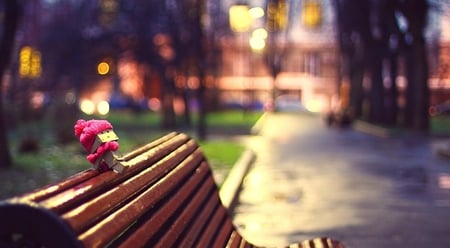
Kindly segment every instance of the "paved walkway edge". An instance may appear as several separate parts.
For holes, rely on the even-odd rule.
[[[264,112],[262,115],[251,129],[251,134],[255,135],[259,134],[260,130],[261,130],[266,118],[269,113],[268,112]]]
[[[437,154],[444,158],[449,159],[450,159],[450,144],[447,144],[447,145],[440,147],[436,149]]]
[[[361,121],[358,120],[354,122],[353,127],[355,130],[368,134],[376,136],[383,138],[388,138],[393,136],[393,134],[387,129],[373,124],[367,123],[369,122]]]
[[[245,150],[239,158],[230,171],[228,175],[222,185],[219,192],[220,197],[222,204],[230,210],[234,207],[238,194],[241,188],[242,182],[250,167],[253,163],[256,157],[255,153],[251,150]]]

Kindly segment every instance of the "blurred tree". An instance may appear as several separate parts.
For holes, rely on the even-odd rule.
[[[363,80],[366,61],[366,47],[369,41],[370,33],[369,21],[367,17],[369,14],[369,6],[367,1],[337,0],[335,2],[337,26],[339,31],[338,33],[339,47],[342,59],[342,66],[344,81],[348,81],[350,85],[350,106],[351,111],[356,118],[362,117],[362,108],[364,95],[363,86]]]
[[[176,97],[184,98],[185,114],[185,124],[190,126],[190,109],[189,98],[193,87],[188,87],[188,78],[193,77],[198,78],[198,92],[202,92],[204,85],[204,59],[205,55],[203,49],[204,41],[202,20],[204,12],[204,0],[167,0],[165,1],[148,1],[144,3],[140,1],[131,1],[123,2],[121,6],[122,24],[122,33],[128,36],[133,35],[137,40],[137,46],[133,47],[133,51],[140,62],[157,69],[153,71],[157,73],[161,83],[162,117],[162,127],[166,129],[172,129],[176,127],[176,121],[173,103]],[[204,104],[199,104],[201,111]],[[204,93],[198,93],[199,98]],[[199,116],[203,116],[202,111]]]
[[[427,15],[429,8],[427,0],[404,0],[400,2],[399,9],[406,19],[407,25],[404,36],[404,53],[406,65],[406,76],[408,84],[406,94],[406,102],[403,125],[418,130],[428,130],[429,126],[429,117],[428,112],[430,92],[428,85],[428,65],[427,58],[426,43],[424,34],[427,22]]]
[[[190,93],[193,89],[197,91],[197,98],[199,110],[199,117],[197,129],[197,134],[200,139],[205,139],[206,135],[205,116],[206,116],[205,99],[205,61],[206,57],[204,48],[206,44],[203,29],[202,19],[205,11],[204,0],[185,0],[180,2],[178,6],[172,5],[170,9],[171,17],[171,21],[176,25],[172,25],[171,33],[175,40],[176,58],[176,62],[179,73],[184,75],[180,78],[184,79],[184,87],[181,88],[185,107],[185,122],[190,127],[190,112],[191,114],[189,99]],[[187,81],[192,77],[197,78],[198,83],[193,85]]]
[[[84,86],[88,83],[93,76],[97,76],[95,69],[99,60],[107,55],[111,57],[110,52],[113,51],[110,32],[103,31],[100,27],[99,21],[95,13],[98,6],[89,1],[73,1],[63,0],[51,4],[51,6],[43,9],[47,13],[47,18],[42,18],[42,27],[40,33],[39,46],[43,54],[44,73],[41,87],[52,94],[52,98],[51,115],[54,123],[53,130],[56,135],[56,140],[61,143],[69,142],[73,140],[73,126],[79,115],[78,105],[76,100]]]
[[[388,124],[395,124],[400,115],[397,104],[398,92],[396,81],[397,73],[398,56],[404,56],[407,82],[406,95],[406,105],[403,111],[403,126],[421,130],[427,130],[429,120],[427,111],[429,103],[428,71],[426,47],[424,35],[427,18],[428,5],[426,0],[367,0],[363,1],[357,0],[336,0],[335,4],[337,25],[339,30],[339,44],[342,60],[344,79],[348,79],[350,83],[350,107],[354,117],[359,118],[363,117],[363,105],[365,94],[362,84],[365,72],[370,72],[370,88],[368,96],[368,120],[373,123]],[[384,86],[385,72],[388,71],[389,87]],[[382,65],[388,61],[389,70],[384,70]],[[400,23],[405,27],[400,27]]]
[[[393,126],[396,125],[399,113],[398,99],[399,95],[398,84],[397,82],[399,58],[400,54],[401,42],[403,39],[403,35],[398,24],[396,16],[396,12],[398,8],[398,2],[386,0],[382,2],[383,6],[379,8],[378,22],[378,26],[382,28],[385,49],[387,50],[386,61],[388,64],[388,72],[389,84],[386,91],[384,106],[385,115],[384,120],[385,124]],[[384,15],[380,10],[384,10],[385,14]]]
[[[173,102],[175,95],[175,83],[174,79],[175,73],[176,52],[174,46],[176,41],[171,35],[170,28],[170,8],[174,5],[169,1],[160,1],[156,0],[150,1],[144,1],[133,0],[129,1],[122,1],[120,6],[119,29],[119,34],[126,39],[135,39],[133,47],[127,47],[128,51],[132,53],[134,58],[140,63],[156,70],[150,70],[158,76],[153,78],[159,78],[161,92],[160,93],[162,105],[162,128],[167,129],[172,129],[176,126],[176,121]],[[156,83],[147,81],[145,84]],[[152,77],[146,77],[147,79]]]
[[[205,17],[205,0],[167,0],[163,1],[153,0],[148,1],[130,0],[126,1],[112,0],[73,0],[45,1],[35,0],[41,5],[28,13],[39,16],[39,31],[34,31],[36,43],[42,54],[43,74],[35,84],[42,90],[52,92],[52,100],[58,108],[53,109],[56,116],[60,113],[73,113],[58,107],[66,105],[65,93],[69,93],[77,99],[81,90],[86,88],[100,77],[95,69],[97,64],[104,59],[109,60],[112,70],[107,76],[113,78],[115,85],[114,90],[119,90],[118,84],[119,80],[117,66],[119,59],[126,57],[137,62],[140,68],[144,68],[144,90],[161,90],[154,96],[161,97],[162,105],[162,128],[173,129],[176,125],[174,103],[175,97],[184,96],[186,109],[185,116],[186,124],[190,124],[189,98],[195,95],[200,103],[200,120],[204,120],[203,98],[205,94],[204,80],[206,55],[203,28]],[[188,87],[187,81],[189,77],[198,79],[198,86]],[[185,78],[184,87],[176,87],[175,82],[180,78]],[[30,26],[25,26],[24,34],[30,31]],[[70,106],[77,106],[75,102]],[[200,121],[200,126],[205,123]],[[61,133],[67,132],[61,129]]]
[[[395,124],[397,111],[397,85],[396,83],[397,71],[396,67],[397,63],[397,55],[399,47],[400,32],[396,20],[395,13],[398,8],[398,2],[389,0],[379,0],[377,1],[370,1],[370,11],[369,15],[370,33],[367,46],[368,65],[371,78],[371,89],[369,95],[369,119],[372,123]],[[389,75],[390,85],[388,88],[389,94],[385,96],[385,70],[383,70],[383,64],[389,64]]]
[[[82,28],[85,26],[78,16],[82,12],[74,6],[68,1],[60,1],[47,10],[48,19],[43,25],[40,34],[39,44],[43,52],[43,60],[45,68],[45,87],[49,89],[54,89],[63,79],[70,80],[70,85],[78,89],[83,85],[84,81],[82,77],[87,74],[82,69],[89,61],[82,57],[87,57],[87,53],[82,49],[86,42],[82,35]]]
[[[0,29],[0,96],[0,167],[6,167],[11,166],[12,160],[9,151],[7,133],[7,129],[5,125],[3,105],[3,75],[11,59],[13,49],[15,34],[17,29],[22,7],[19,1],[9,0],[0,1],[0,15],[4,17],[0,19],[1,26]]]
[[[282,63],[287,52],[287,32],[289,24],[289,16],[287,2],[286,0],[268,0],[266,7],[266,28],[268,31],[267,47],[265,53],[265,60],[272,77],[272,97],[273,111],[276,111],[275,101],[277,94],[277,87],[276,83],[278,75],[282,70]]]

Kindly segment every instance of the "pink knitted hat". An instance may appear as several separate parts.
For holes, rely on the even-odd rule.
[[[91,149],[97,135],[98,134],[104,131],[113,129],[112,125],[106,120],[94,120],[94,119],[86,121],[81,119],[76,122],[74,128],[75,134],[79,139],[80,142],[87,152],[91,153]],[[107,151],[117,151],[119,147],[118,141],[110,141],[102,144],[93,152],[87,156],[87,160],[94,164],[98,158],[99,158]]]

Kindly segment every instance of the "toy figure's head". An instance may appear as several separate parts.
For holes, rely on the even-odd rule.
[[[118,151],[119,145],[117,141],[119,139],[112,129],[112,125],[106,120],[92,120],[86,121],[81,119],[76,122],[74,127],[75,135],[79,138],[80,142],[89,154],[86,158],[92,163],[95,168],[101,171],[105,171],[112,168],[114,171],[121,172],[124,167],[119,161],[120,158],[113,152]]]
[[[86,121],[81,119],[76,122],[76,123],[74,127],[75,133],[75,134],[79,139],[80,142],[86,150],[86,151],[91,152],[91,148],[98,134],[108,130],[112,130],[113,128],[111,124],[108,121],[104,120],[90,120]]]

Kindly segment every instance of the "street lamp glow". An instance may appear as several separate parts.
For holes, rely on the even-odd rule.
[[[252,33],[252,36],[255,37],[257,37],[263,39],[267,39],[268,35],[268,32],[263,28],[259,28],[255,29]]]
[[[105,75],[109,73],[110,67],[108,63],[106,62],[100,62],[97,67],[98,74],[101,75]]]
[[[266,44],[265,40],[260,37],[258,37],[252,36],[249,40],[249,44],[252,50],[255,51],[261,51],[265,48]]]
[[[249,9],[247,5],[234,5],[230,7],[229,12],[229,18],[230,26],[233,32],[245,32],[250,28],[252,19],[249,13]]]
[[[80,101],[80,107],[81,111],[88,115],[90,115],[94,114],[95,110],[95,105],[91,100],[85,99]]]
[[[264,10],[262,7],[254,7],[250,9],[248,10],[250,11],[248,11],[251,18],[256,19],[261,18],[265,15]]]
[[[99,102],[97,106],[97,110],[100,115],[107,115],[109,113],[110,109],[109,103],[106,101],[103,101]]]
[[[249,44],[252,50],[256,52],[260,52],[260,51],[264,50],[264,49],[266,45],[266,40],[268,36],[268,35],[267,31],[263,28],[258,28],[253,31],[249,40]]]

